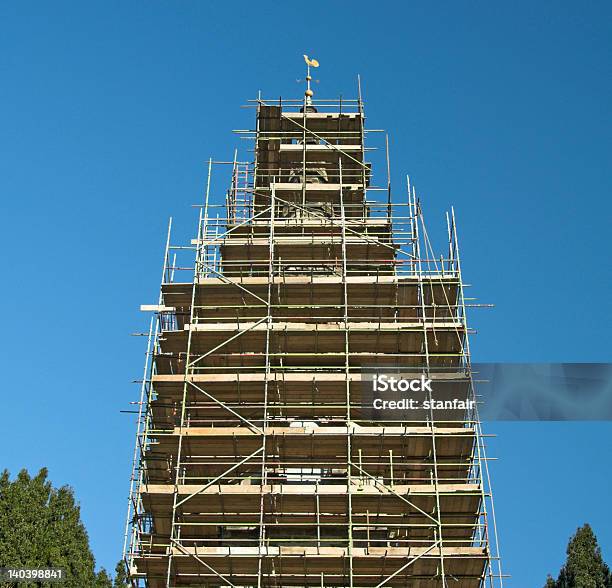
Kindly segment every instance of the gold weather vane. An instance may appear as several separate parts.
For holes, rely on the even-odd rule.
[[[306,75],[307,88],[305,92],[306,104],[308,105],[312,104],[312,97],[314,93],[311,88],[311,81],[312,79],[310,69],[311,67],[318,68],[320,63],[315,59],[310,59],[307,55],[303,55],[305,62],[307,65],[307,77]]]

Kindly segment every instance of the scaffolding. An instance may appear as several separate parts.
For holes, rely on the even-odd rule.
[[[419,199],[408,179],[403,203],[392,195],[387,139],[381,131],[367,131],[360,87],[357,100],[257,99],[248,103],[256,109],[256,129],[236,132],[254,143],[254,161],[209,161],[204,204],[200,206],[197,236],[189,245],[172,246],[169,226],[158,305],[143,308],[153,311],[142,383],[124,551],[133,587],[213,586],[220,587],[501,587],[502,579],[485,445],[477,410],[468,411],[462,421],[443,421],[431,415],[423,421],[381,421],[364,408],[364,381],[371,366],[408,369],[435,378],[465,378],[473,395],[464,290],[454,212],[447,214],[448,251],[437,258],[429,240]],[[218,200],[210,183],[216,170],[230,181],[224,202]],[[387,175],[376,183],[372,162],[376,152]],[[385,137],[382,150],[371,147],[369,137]]]

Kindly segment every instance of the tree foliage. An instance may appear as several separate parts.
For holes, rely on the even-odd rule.
[[[94,557],[90,549],[88,535],[80,517],[80,507],[75,501],[72,489],[68,485],[55,489],[47,479],[47,469],[43,468],[32,478],[24,468],[13,481],[6,469],[0,476],[0,567],[21,567],[32,568],[51,567],[62,568],[66,573],[66,582],[61,585],[67,588],[113,588],[112,580],[104,569],[96,573]],[[20,586],[32,587],[36,585],[20,583]]]
[[[126,566],[123,561],[119,561],[116,566],[115,571],[115,578],[113,584],[113,588],[127,588],[132,585],[128,582],[128,578]]]
[[[588,523],[579,528],[569,542],[567,549],[567,558],[556,581],[550,575],[544,588],[612,588],[612,576],[608,567],[604,561],[595,534]]]

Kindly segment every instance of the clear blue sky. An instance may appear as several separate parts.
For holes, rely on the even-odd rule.
[[[2,204],[3,285],[0,302],[3,312],[0,468],[48,467],[53,482],[75,487],[99,565],[112,568],[120,556],[134,428],[134,416],[119,414],[138,393],[131,380],[141,377],[144,341],[128,334],[146,329],[147,317],[138,312],[139,304],[156,302],[167,217],[175,216],[177,239],[188,240],[196,225],[193,204],[201,200],[207,157],[229,158],[237,141],[230,129],[250,127],[252,112],[238,107],[262,89],[267,96],[299,94],[303,52],[320,59],[318,96],[352,95],[357,72],[362,74],[370,126],[390,129],[394,184],[409,172],[420,191],[434,238],[444,226],[443,211],[453,204],[457,209],[465,274],[475,296],[497,308],[472,312],[476,361],[609,361],[612,322],[610,244],[611,192],[612,4],[605,2],[438,3],[360,2],[343,3],[161,2],[25,2],[0,4],[0,196]],[[493,477],[505,570],[514,576],[508,587],[537,587],[561,565],[568,536],[585,520],[593,523],[608,561],[612,563],[611,469],[610,462],[612,424],[492,424]]]

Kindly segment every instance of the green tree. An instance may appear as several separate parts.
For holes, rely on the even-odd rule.
[[[612,588],[612,576],[608,567],[602,558],[601,551],[594,533],[589,523],[579,528],[569,542],[567,549],[567,557],[556,582],[549,574],[545,588]]]
[[[115,578],[113,584],[113,588],[128,588],[132,585],[128,582],[128,578],[127,569],[123,559],[117,563],[115,570]]]
[[[68,485],[55,489],[47,479],[48,471],[44,468],[33,478],[24,468],[13,481],[6,469],[0,476],[0,567],[28,567],[32,568],[49,567],[62,568],[66,573],[66,582],[62,585],[68,588],[112,588],[112,581],[104,569],[96,574],[94,557],[90,549],[88,536],[80,517],[80,507],[75,501],[72,489]],[[24,584],[19,586],[32,587],[36,584]]]
[[[94,588],[112,588],[112,579],[103,567],[96,576],[93,584]]]

